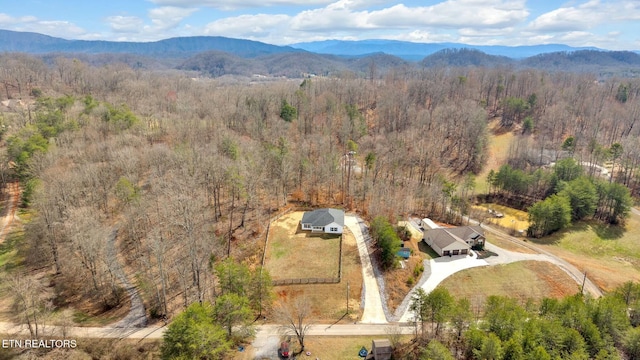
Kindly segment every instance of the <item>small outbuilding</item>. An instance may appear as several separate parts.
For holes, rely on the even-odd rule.
[[[301,229],[304,231],[310,231],[314,233],[342,234],[344,226],[344,211],[330,208],[323,209],[318,209],[304,213],[301,222]]]
[[[366,359],[381,360],[389,360],[392,358],[393,350],[391,343],[388,339],[377,339],[372,341],[372,349]]]

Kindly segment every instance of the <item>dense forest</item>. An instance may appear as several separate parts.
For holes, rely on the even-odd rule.
[[[467,299],[454,299],[446,289],[438,288],[428,294],[418,291],[414,297],[412,305],[417,315],[415,337],[413,341],[399,347],[398,358],[441,360],[456,359],[618,359],[624,354],[624,358],[633,359],[640,357],[640,333],[638,329],[638,284],[626,283],[614,292],[600,299],[592,299],[578,294],[561,299],[544,298],[540,303],[520,302],[513,298],[494,296],[489,297],[481,313],[474,310]]]
[[[16,291],[46,294],[21,310],[28,319],[49,303],[56,307],[93,305],[90,316],[124,305],[125,291],[118,276],[118,257],[122,255],[152,317],[172,316],[195,302],[212,302],[220,296],[220,278],[211,269],[228,256],[253,268],[258,262],[267,221],[291,204],[340,207],[358,212],[368,220],[380,216],[391,219],[413,213],[449,222],[457,222],[473,200],[475,177],[487,164],[490,129],[517,134],[506,165],[491,176],[492,199],[526,208],[573,187],[571,181],[588,181],[597,191],[593,211],[583,214],[570,207],[569,220],[590,217],[613,223],[624,222],[624,211],[618,214],[609,195],[618,190],[639,196],[640,136],[640,82],[629,78],[598,80],[594,75],[505,68],[397,68],[381,74],[370,66],[367,76],[321,77],[246,82],[214,79],[176,71],[153,72],[117,63],[96,67],[76,59],[57,57],[47,64],[38,58],[19,54],[0,55],[0,80],[3,102],[0,118],[4,148],[1,172],[3,185],[17,179],[23,188],[22,205],[28,212],[23,253],[28,268],[51,271],[50,281],[35,280],[27,285],[14,283]],[[574,176],[548,168],[568,158],[575,162],[564,165],[591,164]],[[595,169],[606,164],[613,169],[608,179]],[[536,227],[534,236],[554,229]]]

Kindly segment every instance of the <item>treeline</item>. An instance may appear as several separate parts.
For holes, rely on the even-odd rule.
[[[417,292],[414,296],[411,307],[415,315],[416,341],[408,346],[400,347],[403,358],[428,359],[493,359],[497,360],[516,359],[632,359],[640,357],[640,331],[638,318],[640,286],[629,281],[610,294],[598,299],[594,299],[578,294],[561,299],[546,298],[536,304],[530,302],[520,303],[516,299],[499,296],[491,296],[487,298],[483,308],[479,313],[471,308],[467,299],[454,300],[445,288],[436,288],[432,293]]]
[[[515,201],[522,207],[527,207],[531,224],[528,230],[528,235],[538,237],[543,236],[567,226],[573,221],[589,219],[597,219],[610,224],[620,224],[629,213],[633,202],[629,189],[623,185],[606,180],[599,176],[587,176],[582,165],[578,164],[573,158],[564,158],[555,163],[551,169],[537,169],[533,172],[516,169],[507,164],[502,166],[497,172],[490,171],[487,180],[491,187],[490,191],[499,193],[510,201]]]

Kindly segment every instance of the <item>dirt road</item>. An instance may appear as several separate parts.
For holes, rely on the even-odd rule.
[[[3,202],[3,214],[1,222],[0,235],[0,243],[4,242],[4,240],[9,230],[11,225],[14,221],[20,198],[20,190],[18,182],[12,182],[7,185],[7,192],[8,196]]]

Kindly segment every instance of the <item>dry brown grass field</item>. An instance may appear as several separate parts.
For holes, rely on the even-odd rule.
[[[317,235],[301,231],[299,224],[304,212],[294,212],[285,215],[272,223],[270,230],[265,265],[273,279],[310,278],[333,278],[338,276],[340,245],[340,236],[323,234]]]
[[[481,304],[490,295],[508,296],[520,299],[523,303],[528,299],[539,300],[545,297],[559,298],[574,294],[580,290],[576,282],[558,267],[548,262],[536,261],[526,261],[509,264],[474,268],[457,273],[443,281],[439,286],[446,288],[455,298],[467,298],[475,304]]]
[[[284,216],[271,224],[269,243],[265,265],[273,279],[296,278],[337,277],[338,273],[339,249],[339,237],[333,236],[324,237],[311,236],[298,230],[302,212],[295,212]],[[340,283],[334,284],[314,284],[279,286],[273,287],[276,294],[276,302],[285,302],[301,296],[307,297],[311,301],[314,319],[318,321],[334,321],[353,322],[361,317],[360,301],[362,292],[362,273],[360,260],[355,239],[346,227],[343,234],[342,257],[342,279]],[[349,316],[344,316],[347,311],[347,282],[349,286]]]
[[[526,230],[529,226],[528,216],[527,212],[496,204],[482,204],[475,206],[472,208],[483,211],[493,210],[502,213],[504,216],[500,218],[490,217],[485,220],[484,223],[493,224],[497,225],[506,230],[511,231]]]

